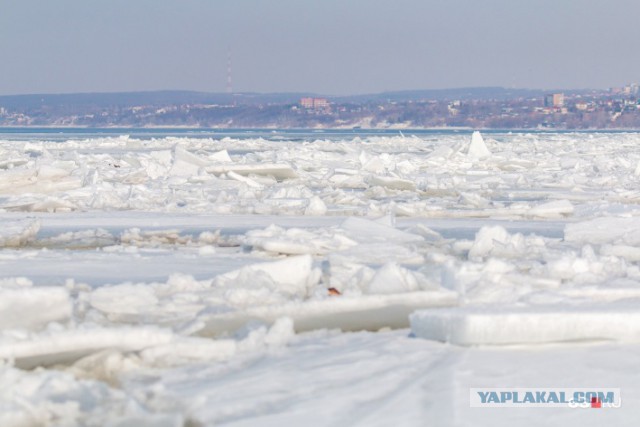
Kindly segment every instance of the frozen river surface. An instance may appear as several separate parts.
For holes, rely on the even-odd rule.
[[[0,426],[241,426],[504,425],[635,425],[640,419],[640,146],[638,133],[494,133],[482,135],[463,132],[349,136],[239,135],[218,138],[185,134],[122,136],[97,133],[67,137],[13,133],[0,142]],[[620,408],[470,408],[470,388],[545,388],[620,389]]]

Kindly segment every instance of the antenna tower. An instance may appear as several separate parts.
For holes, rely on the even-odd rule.
[[[226,89],[227,93],[231,94],[233,93],[232,80],[232,60],[231,51],[230,48],[228,53],[227,70],[227,82]]]

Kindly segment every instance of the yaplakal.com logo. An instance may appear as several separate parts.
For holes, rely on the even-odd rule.
[[[549,407],[592,408],[596,409],[605,408],[619,408],[621,404],[620,389],[606,388],[470,388],[470,407]]]

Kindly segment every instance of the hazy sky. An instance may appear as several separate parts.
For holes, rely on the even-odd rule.
[[[225,92],[228,49],[232,51],[233,91],[281,92],[306,91],[328,94],[353,94],[408,89],[425,89],[477,86],[499,86],[525,88],[605,88],[640,81],[640,57],[638,53],[640,2],[636,0],[199,0],[0,0],[0,94],[127,91],[169,89]]]

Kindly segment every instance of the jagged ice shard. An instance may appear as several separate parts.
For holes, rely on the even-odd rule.
[[[471,138],[471,141],[468,148],[468,157],[475,159],[482,159],[491,156],[491,153],[488,149],[480,132],[478,131],[474,131]]]

